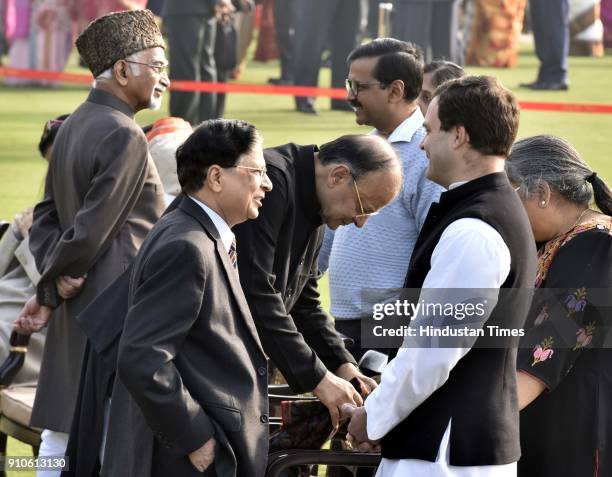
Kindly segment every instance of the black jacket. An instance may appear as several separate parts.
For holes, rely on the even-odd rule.
[[[131,476],[202,475],[189,463],[188,454],[201,446],[213,435],[217,441],[215,463],[216,475],[226,477],[248,475],[263,476],[267,460],[268,435],[267,364],[236,273],[217,231],[209,217],[192,199],[184,198],[177,208],[160,219],[147,238],[135,260],[130,280],[129,308],[119,346],[117,376],[113,390],[103,476]]]
[[[516,377],[516,357],[519,337],[508,338],[503,346],[491,347],[491,339],[486,335],[477,339],[473,347],[450,372],[448,380],[406,418],[382,439],[382,456],[391,459],[417,459],[435,462],[442,437],[451,419],[450,448],[450,465],[459,466],[499,465],[517,461],[520,455],[519,436],[519,420]],[[509,275],[502,285],[499,300],[485,325],[517,329],[523,327],[530,305],[530,295],[524,290],[532,288],[535,279],[536,261],[535,241],[523,206],[504,173],[495,173],[474,180],[442,194],[438,203],[432,205],[418,238],[411,260],[405,286],[412,289],[421,287],[430,268],[431,256],[445,229],[452,223],[462,218],[476,218],[484,221],[498,231],[510,251],[511,263]]]
[[[274,364],[278,367],[294,391],[301,392],[314,390],[328,368],[333,373],[341,364],[355,361],[346,350],[328,315],[322,310],[317,289],[318,271],[317,260],[324,233],[315,186],[314,161],[315,146],[302,146],[289,144],[264,150],[269,177],[274,189],[266,195],[257,219],[245,222],[233,228],[236,235],[240,279],[264,348]]]

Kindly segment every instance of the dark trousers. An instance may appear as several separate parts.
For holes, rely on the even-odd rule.
[[[151,10],[155,15],[161,16],[161,13],[163,9],[163,4],[164,0],[148,0],[146,8]],[[172,0],[167,0],[170,1]]]
[[[380,0],[368,0],[368,5],[367,28],[367,34],[373,38],[377,38],[378,36],[379,7]]]
[[[225,112],[226,98],[226,93],[217,93],[215,112],[214,118],[222,118]],[[220,82],[227,83],[230,76],[231,70],[223,70],[217,69],[217,81]]]
[[[274,7],[274,16],[276,36],[281,70],[280,74],[280,78],[285,81],[293,81],[294,74],[293,70],[295,35],[295,24],[297,20],[297,5],[296,0],[275,0]]]
[[[446,59],[459,64],[463,62],[461,46],[458,39],[458,12],[459,0],[394,0],[393,5],[394,10],[392,24],[392,36],[400,40],[413,42],[422,48],[427,62],[437,59]]]
[[[557,83],[567,82],[569,43],[569,0],[530,0],[530,7],[536,54],[540,62],[538,77],[538,82]]]
[[[331,86],[337,88],[344,88],[344,82],[348,75],[347,56],[358,43],[359,26],[361,17],[361,12],[360,2],[355,0],[298,0],[298,20],[296,24],[296,29],[294,84],[305,86],[317,86],[322,54],[326,46],[330,46],[331,71],[332,75]],[[303,102],[313,103],[315,98],[305,97],[296,97],[296,104]],[[332,108],[346,106],[346,102],[342,100],[332,100]]]
[[[353,344],[345,347],[354,357],[356,361],[359,361],[367,349],[361,349],[361,319],[336,319],[334,324],[337,331],[341,334],[353,340]]]
[[[167,35],[169,50],[170,74],[171,80],[189,80],[213,82],[217,80],[216,69],[214,57],[214,43],[216,35],[216,20],[214,16],[209,18],[199,15],[170,15],[164,19]],[[180,117],[195,125],[205,120],[216,117],[216,94],[212,93],[186,92],[171,91],[170,96],[170,116]]]

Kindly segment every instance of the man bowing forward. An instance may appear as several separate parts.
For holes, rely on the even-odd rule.
[[[176,208],[163,216],[149,234],[135,260],[130,282],[129,309],[119,347],[117,375],[113,392],[102,472],[103,476],[208,476],[263,475],[267,459],[268,440],[267,363],[240,284],[236,266],[236,246],[231,227],[248,219],[256,218],[265,195],[272,187],[267,176],[259,132],[244,121],[212,120],[201,124],[177,151],[177,171],[183,194]]]

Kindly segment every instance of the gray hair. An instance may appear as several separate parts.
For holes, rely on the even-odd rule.
[[[97,81],[102,80],[109,80],[113,78],[112,66],[101,73],[95,78],[94,83],[95,88]],[[142,51],[139,51],[132,54],[125,58],[125,60],[133,61],[137,61],[141,59],[141,55]],[[140,74],[141,65],[135,64],[129,64],[131,68],[137,69],[137,74]]]
[[[586,205],[590,203],[594,195],[596,204],[604,214],[612,213],[612,194],[607,186],[582,159],[574,147],[566,141],[558,137],[547,135],[541,135],[524,139],[515,143],[506,162],[506,171],[510,181],[520,187],[518,191],[522,198],[527,199],[537,192],[542,183],[546,183],[563,198],[571,203],[579,205]]]
[[[394,149],[388,142],[376,135],[344,135],[330,142],[324,144],[320,146],[319,157],[321,164],[326,165],[333,163],[338,163],[346,165],[350,170],[354,178],[358,179],[370,172],[386,170],[397,166],[401,167],[398,157]]]

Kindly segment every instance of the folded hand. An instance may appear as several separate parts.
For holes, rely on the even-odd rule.
[[[347,440],[351,446],[362,452],[380,452],[380,446],[378,441],[369,440],[367,433],[367,414],[364,407],[356,407],[349,404],[344,404],[341,409],[343,418],[350,418],[348,429]]]
[[[75,296],[80,290],[84,284],[87,275],[83,275],[83,276],[76,278],[69,276],[61,276],[56,279],[56,285],[58,294],[65,300],[69,299]]]
[[[189,458],[194,467],[200,472],[203,472],[213,463],[215,455],[216,440],[212,436],[203,446],[189,454]]]
[[[36,296],[32,296],[26,303],[15,322],[13,323],[16,331],[21,334],[30,334],[39,331],[47,325],[50,318],[52,309],[38,303]]]

